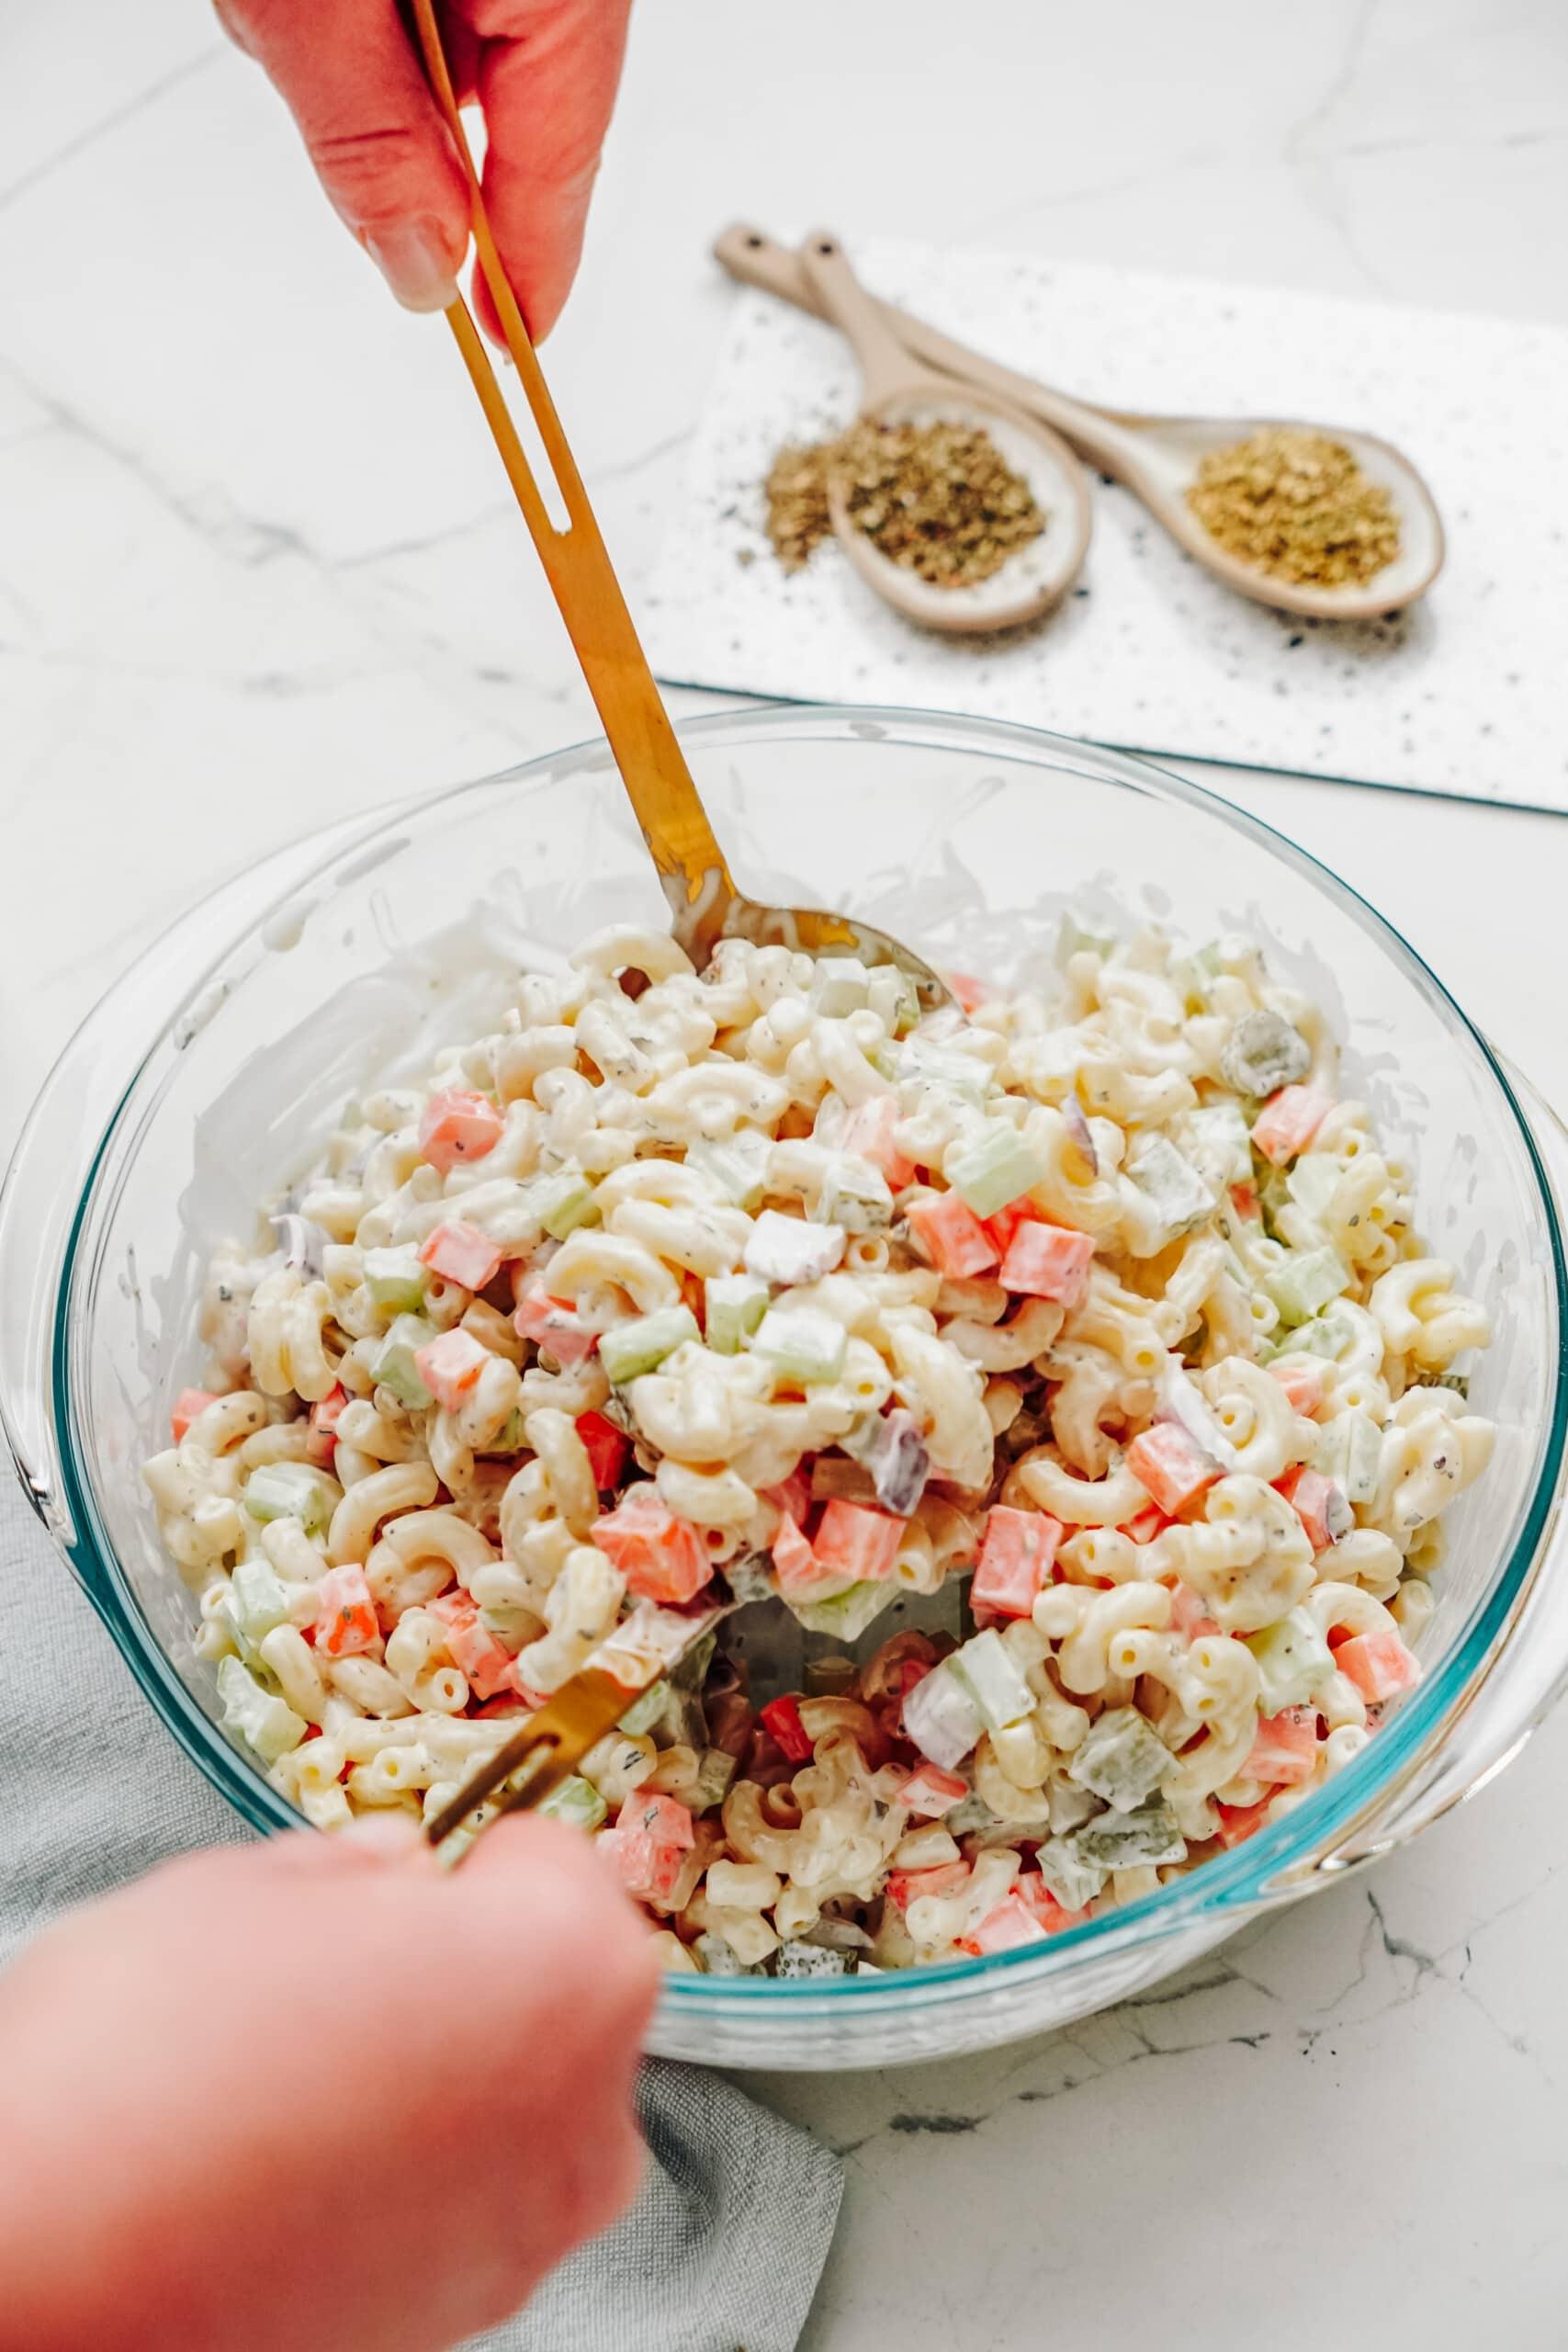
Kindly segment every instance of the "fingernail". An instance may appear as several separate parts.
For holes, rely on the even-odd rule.
[[[425,313],[446,310],[457,296],[457,285],[438,224],[433,218],[422,217],[366,232],[365,244],[398,300],[412,311]]]

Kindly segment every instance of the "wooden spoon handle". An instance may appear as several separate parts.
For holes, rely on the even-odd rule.
[[[803,241],[795,259],[821,313],[838,326],[851,345],[862,372],[863,404],[872,408],[893,394],[913,387],[934,373],[918,362],[884,319],[879,304],[859,280],[840,242],[831,231],[815,230]]]
[[[446,313],[571,639],[627,793],[671,906],[677,935],[700,966],[719,936],[736,891],[649,665],[497,249],[443,50],[432,0],[412,0],[412,13],[432,91],[452,136],[468,183],[473,231],[479,261],[569,519],[564,531],[553,526],[494,374],[486,346],[460,294]]]
[[[1138,421],[1091,407],[992,360],[895,305],[882,301],[862,288],[878,323],[919,361],[952,377],[990,391],[1055,429],[1102,470],[1121,479],[1138,470],[1136,437],[1124,427]],[[731,276],[821,318],[831,315],[802,257],[745,223],[734,223],[722,233],[713,246],[715,256]]]

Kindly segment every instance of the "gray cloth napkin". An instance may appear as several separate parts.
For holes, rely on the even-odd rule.
[[[479,2339],[486,2352],[793,2352],[831,2241],[842,2183],[837,2160],[802,2132],[761,2108],[716,2074],[662,2062],[647,2064],[638,2098],[651,2160],[638,2202],[616,2226],[572,2256],[545,2282],[525,2312]],[[164,1858],[194,1846],[244,1843],[252,1835],[213,1792],[158,1721],[6,1471],[0,1474],[0,1965],[65,1905],[106,1892]]]

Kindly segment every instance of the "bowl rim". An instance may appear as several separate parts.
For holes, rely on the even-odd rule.
[[[783,2014],[856,2000],[878,2007],[929,1994],[940,2002],[1064,1973],[1077,1962],[1188,1928],[1216,1911],[1251,1909],[1281,1898],[1280,1878],[1325,1854],[1371,1803],[1398,1790],[1436,1746],[1525,1593],[1561,1483],[1568,1430],[1568,1264],[1552,1189],[1529,1122],[1496,1053],[1423,957],[1368,899],[1321,861],[1250,811],[1144,757],[1043,729],[915,707],[769,701],[708,712],[676,722],[681,738],[810,738],[812,733],[964,749],[1032,765],[1087,763],[1096,781],[1124,783],[1242,834],[1350,915],[1471,1046],[1506,1108],[1545,1219],[1558,1340],[1555,1383],[1533,1487],[1506,1562],[1437,1667],[1362,1754],[1280,1821],[1148,1895],[1036,1943],[992,1954],[871,1975],[784,1980],[667,1972],[660,1996],[685,2011]],[[187,1005],[201,1001],[279,910],[363,860],[366,842],[389,823],[422,817],[451,799],[500,785],[546,785],[615,763],[602,734],[497,771],[381,806],[344,839],[340,826],[326,828],[334,846],[251,918],[176,1006],[166,1008],[96,1142],[64,1243],[56,1281],[50,1373],[64,1498],[78,1538],[72,1557],[134,1676],[185,1753],[251,1826],[267,1831],[309,1826],[196,1701],[150,1626],[101,1519],[75,1408],[70,1335],[76,1286],[94,1263],[82,1251],[127,1112]],[[163,933],[108,994],[122,989],[163,944]],[[240,876],[206,894],[208,900],[243,883]]]

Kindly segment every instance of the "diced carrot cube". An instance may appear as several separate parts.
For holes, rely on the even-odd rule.
[[[1283,1390],[1292,1408],[1297,1414],[1309,1418],[1314,1416],[1323,1402],[1325,1392],[1324,1378],[1320,1370],[1304,1363],[1288,1365],[1276,1363],[1268,1367]]]
[[[363,1566],[353,1563],[331,1569],[319,1581],[317,1615],[314,1622],[315,1645],[331,1657],[344,1657],[367,1650],[379,1640],[379,1625]]]
[[[414,1362],[422,1381],[439,1405],[448,1411],[457,1411],[490,1360],[490,1352],[471,1333],[455,1326],[415,1351]]]
[[[993,992],[987,983],[968,974],[950,971],[946,976],[948,987],[954,997],[966,1012],[973,1012],[991,999]]]
[[[785,1480],[760,1489],[761,1496],[781,1512],[794,1519],[799,1528],[804,1526],[812,1505],[811,1477],[803,1465],[798,1465]]]
[[[1271,1786],[1297,1784],[1311,1779],[1315,1768],[1317,1746],[1317,1713],[1313,1708],[1303,1706],[1287,1709],[1272,1717],[1259,1720],[1252,1748],[1237,1777]]]
[[[1315,1554],[1328,1548],[1348,1530],[1350,1515],[1345,1498],[1335,1482],[1320,1473],[1300,1464],[1275,1483],[1277,1490],[1292,1505]]]
[[[472,1292],[481,1292],[494,1277],[502,1262],[502,1250],[485,1232],[463,1220],[455,1218],[434,1228],[417,1252],[421,1261],[439,1275]]]
[[[1030,1218],[1017,1227],[1008,1245],[998,1278],[1008,1291],[1057,1301],[1070,1310],[1080,1304],[1087,1292],[1094,1246],[1091,1236]]]
[[[983,1956],[1044,1939],[1046,1928],[1032,1908],[1015,1893],[1010,1893],[966,1936],[957,1939],[958,1949],[973,1955]]]
[[[177,1444],[184,1439],[191,1424],[208,1406],[218,1400],[216,1393],[188,1386],[180,1392],[172,1408],[171,1419],[173,1441]]]
[[[1396,1632],[1382,1630],[1350,1638],[1334,1650],[1335,1663],[1371,1704],[1379,1705],[1421,1680],[1421,1668]]]
[[[1306,1148],[1334,1104],[1333,1097],[1319,1089],[1300,1084],[1285,1086],[1269,1099],[1251,1130],[1252,1144],[1274,1166],[1283,1165]]]
[[[1262,1827],[1273,1799],[1273,1792],[1256,1804],[1245,1808],[1215,1804],[1219,1825],[1217,1833],[1220,1842],[1228,1849],[1249,1838]]]
[[[347,1394],[341,1385],[335,1385],[327,1396],[312,1405],[309,1417],[308,1458],[318,1466],[330,1468],[334,1458],[337,1424],[349,1401]]]
[[[955,1191],[925,1198],[908,1208],[908,1220],[919,1244],[934,1267],[949,1279],[967,1279],[985,1273],[998,1265],[998,1252],[984,1225]]]
[[[604,1834],[598,1842],[610,1849],[627,1891],[643,1900],[657,1900],[669,1893],[678,1876],[683,1854],[694,1845],[694,1826],[690,1810],[661,1792],[637,1790],[626,1800],[614,1829]]]
[[[479,1092],[462,1090],[446,1090],[431,1097],[419,1124],[419,1145],[423,1159],[444,1173],[458,1163],[468,1163],[488,1155],[503,1132],[503,1120],[494,1102]]]
[[[983,1221],[987,1232],[996,1246],[999,1256],[1004,1258],[1015,1232],[1024,1223],[1043,1221],[1026,1195],[1007,1204]]]
[[[814,1755],[814,1743],[802,1724],[797,1696],[786,1693],[761,1709],[758,1719],[790,1762],[804,1763]]]
[[[1058,1902],[1037,1872],[1028,1871],[1015,1883],[1013,1894],[1030,1911],[1048,1935],[1080,1924],[1090,1917],[1089,1906],[1071,1911]]]
[[[564,1367],[579,1364],[594,1351],[598,1335],[585,1327],[571,1304],[551,1297],[536,1279],[520,1288],[513,1321],[519,1335],[533,1341]]]
[[[589,1537],[626,1578],[629,1591],[663,1604],[687,1601],[713,1578],[714,1566],[698,1530],[669,1510],[651,1480],[630,1487],[616,1510],[602,1517],[590,1531]]]
[[[917,1168],[896,1145],[893,1131],[903,1114],[897,1095],[884,1091],[857,1105],[851,1113],[844,1127],[843,1148],[873,1162],[882,1171],[891,1188],[897,1192],[911,1182]]]
[[[819,1569],[857,1581],[879,1579],[892,1575],[908,1521],[890,1513],[837,1498],[828,1502],[812,1547]]]
[[[899,1910],[907,1910],[910,1902],[923,1897],[952,1893],[967,1884],[971,1875],[969,1863],[961,1860],[917,1871],[896,1871],[889,1874],[886,1890],[887,1896]]]
[[[1173,1516],[1221,1476],[1221,1465],[1205,1454],[1184,1429],[1175,1422],[1156,1423],[1137,1436],[1127,1449],[1126,1463],[1160,1510]]]
[[[1151,1504],[1126,1523],[1120,1532],[1124,1533],[1135,1544],[1141,1545],[1150,1543],[1171,1523],[1170,1519],[1155,1505]]]
[[[997,1505],[987,1514],[985,1533],[970,1591],[971,1605],[1007,1617],[1020,1618],[1029,1616],[1034,1599],[1050,1577],[1064,1531],[1062,1524],[1046,1513]]]
[[[513,1657],[479,1620],[477,1614],[449,1627],[446,1643],[447,1652],[464,1674],[476,1696],[483,1702],[513,1688]]]
[[[465,1589],[459,1588],[423,1603],[423,1608],[452,1629],[475,1623],[478,1617],[478,1605]]]
[[[956,1774],[946,1771],[928,1761],[910,1774],[898,1792],[896,1802],[910,1813],[925,1817],[940,1817],[970,1794],[968,1783]]]
[[[771,1549],[781,1594],[787,1598],[804,1595],[827,1580],[811,1545],[793,1514],[783,1511]]]
[[[576,1418],[575,1427],[588,1454],[596,1489],[601,1492],[615,1490],[619,1482],[629,1449],[629,1440],[624,1432],[597,1411],[590,1410]]]
[[[1217,1634],[1220,1630],[1216,1622],[1210,1616],[1201,1597],[1188,1586],[1179,1580],[1172,1589],[1172,1625],[1181,1637],[1190,1643],[1202,1636]]]
[[[1250,1222],[1258,1220],[1261,1215],[1261,1203],[1255,1185],[1249,1182],[1232,1183],[1228,1191],[1234,1212],[1243,1220]]]

